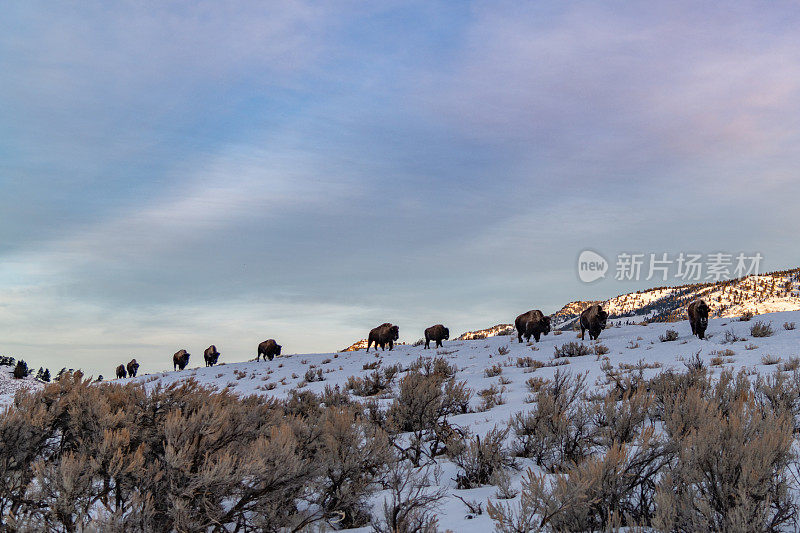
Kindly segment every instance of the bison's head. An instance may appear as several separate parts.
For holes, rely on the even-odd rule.
[[[449,340],[449,329],[445,327],[444,330],[444,340]]]
[[[546,336],[551,330],[551,317],[547,316],[543,317],[544,327],[543,332]]]
[[[708,323],[709,308],[705,301],[701,301],[697,307],[697,313],[700,323],[704,327],[706,327]]]
[[[601,309],[597,314],[598,322],[602,329],[605,329],[607,326],[608,313],[605,311]]]
[[[395,325],[394,325],[390,327],[391,340],[396,341],[399,339],[399,327]]]
[[[276,345],[277,350],[276,353],[278,355],[282,354],[281,353],[281,345]]]

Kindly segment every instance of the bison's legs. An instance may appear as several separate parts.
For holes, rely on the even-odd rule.
[[[538,343],[540,340],[541,333],[537,332],[533,334],[534,337],[536,342]]]
[[[584,340],[584,335],[585,329],[582,323],[581,326],[581,332],[580,336],[581,340]]]
[[[436,348],[442,347],[443,345],[442,341],[441,340],[437,340],[436,343]]]

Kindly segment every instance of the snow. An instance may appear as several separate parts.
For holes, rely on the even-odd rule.
[[[137,381],[151,387],[193,378],[204,384],[232,390],[241,395],[264,394],[285,397],[294,389],[321,392],[326,385],[343,387],[349,376],[362,376],[373,371],[362,369],[365,364],[380,360],[382,368],[397,363],[406,366],[420,356],[442,355],[459,368],[456,379],[463,380],[476,393],[492,384],[505,388],[505,403],[485,412],[476,412],[452,417],[450,422],[471,428],[473,434],[482,435],[495,426],[505,426],[513,414],[530,408],[524,401],[529,394],[524,381],[533,376],[548,378],[557,370],[588,374],[587,383],[598,387],[603,380],[602,359],[594,355],[569,358],[569,365],[541,368],[531,373],[515,366],[517,357],[529,356],[545,363],[552,359],[555,347],[577,339],[575,332],[546,335],[538,344],[517,343],[513,336],[497,336],[476,340],[445,341],[443,349],[426,351],[422,346],[398,345],[393,351],[366,352],[362,350],[343,353],[296,354],[277,357],[272,361],[228,363],[209,368],[204,367],[142,376],[122,381]],[[608,358],[612,365],[635,364],[641,360],[651,364],[658,363],[662,367],[645,370],[645,376],[649,377],[669,368],[685,371],[682,361],[698,353],[708,365],[715,351],[733,350],[733,356],[725,358],[725,367],[737,370],[743,367],[765,374],[777,371],[779,365],[764,365],[761,357],[768,355],[781,357],[783,361],[800,356],[800,330],[784,330],[783,323],[800,322],[800,311],[785,311],[761,315],[748,322],[726,317],[710,319],[706,339],[702,340],[692,336],[688,322],[610,326],[624,321],[613,320],[597,341],[609,348]],[[496,488],[488,486],[470,490],[455,490],[455,479],[457,468],[442,457],[440,482],[449,491],[439,510],[439,524],[444,529],[467,532],[486,532],[494,528],[486,513],[468,520],[466,506],[453,495],[483,502],[495,496]],[[757,321],[770,322],[775,330],[772,337],[752,338],[749,328]],[[304,374],[311,365],[324,370],[324,381],[304,384]],[[485,378],[484,369],[498,363],[505,365],[501,376]],[[658,338],[668,330],[676,330],[679,334],[678,341],[662,342]],[[517,485],[529,462],[518,459],[520,470],[512,478]],[[743,340],[725,344],[725,331],[731,331]],[[482,400],[475,394],[470,407],[477,408]],[[506,346],[510,352],[500,356],[498,350]],[[505,385],[498,383],[501,377],[511,381]],[[717,376],[722,367],[710,367]],[[274,384],[274,389],[267,391],[267,384]],[[368,527],[356,531],[371,531]],[[381,504],[375,502],[377,512]],[[387,405],[391,399],[382,399]],[[587,335],[585,343],[591,345]]]
[[[22,379],[14,379],[13,372],[14,367],[10,366],[0,366],[0,409],[13,403],[15,395],[18,390],[37,390],[45,386],[43,383],[37,380],[32,375]]]

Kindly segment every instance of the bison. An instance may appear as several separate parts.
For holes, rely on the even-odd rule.
[[[380,344],[381,349],[385,351],[385,345],[388,344],[390,352],[393,349],[394,341],[397,341],[399,337],[399,327],[390,323],[385,323],[369,331],[367,353],[373,342],[377,348]]]
[[[135,358],[134,357],[127,365],[127,371],[131,378],[132,377],[136,377],[138,371],[139,365]]]
[[[126,378],[127,376],[125,366],[121,363],[116,369],[116,373],[117,379]]]
[[[537,343],[539,342],[541,334],[547,335],[551,330],[550,316],[544,316],[540,310],[532,310],[518,316],[515,321],[515,325],[519,341],[521,344],[523,336],[529,341],[532,335]]]
[[[687,311],[688,316],[692,332],[693,335],[697,335],[699,339],[704,339],[704,335],[708,325],[709,308],[705,301],[701,299],[698,299],[689,304]]]
[[[597,340],[601,331],[606,328],[608,313],[598,304],[594,304],[583,311],[580,316],[581,340],[584,340],[584,331],[588,329],[591,340]]]
[[[263,354],[264,360],[273,360],[274,357],[281,354],[281,345],[278,345],[274,339],[269,339],[262,342],[258,345],[257,357],[257,362],[260,358]]]
[[[183,370],[187,366],[189,361],[190,355],[185,349],[181,349],[173,355],[174,370],[177,369]]]
[[[214,366],[212,365],[216,364],[220,355],[215,345],[210,345],[204,352],[204,358],[206,367]]]
[[[425,342],[425,348],[428,349],[430,341],[435,341],[435,348],[438,348],[442,346],[442,340],[449,340],[449,329],[440,324],[437,324],[424,330]]]

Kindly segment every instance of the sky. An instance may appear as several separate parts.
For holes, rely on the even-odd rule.
[[[605,298],[664,282],[614,280],[613,271],[592,285],[579,281],[575,265],[581,250],[593,249],[611,261],[618,253],[761,252],[761,271],[796,267],[800,211],[796,210],[800,157],[800,5],[792,2],[349,2],[203,2],[44,2],[11,0],[0,6],[0,353],[56,370],[64,366],[110,377],[116,365],[135,356],[146,373],[170,368],[172,353],[184,347],[194,356],[189,366],[202,364],[202,350],[214,342],[227,362],[253,358],[259,341],[275,337],[287,354],[341,350],[384,321],[400,325],[401,341],[415,342],[429,324],[444,323],[455,334],[504,322],[533,307],[550,314],[569,301]]]

